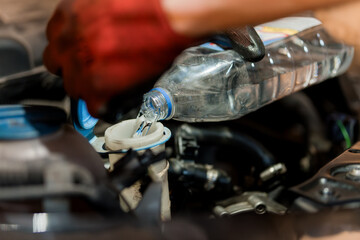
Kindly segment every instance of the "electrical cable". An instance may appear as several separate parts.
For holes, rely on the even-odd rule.
[[[336,122],[344,138],[346,145],[346,147],[347,149],[351,147],[351,140],[347,130],[342,121],[338,120]]]

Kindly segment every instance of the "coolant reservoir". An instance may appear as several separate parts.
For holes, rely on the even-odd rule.
[[[108,150],[120,152],[115,154],[109,154],[110,168],[111,170],[115,163],[123,157],[130,148],[141,153],[148,149],[150,149],[155,155],[165,150],[165,142],[169,140],[171,134],[170,130],[163,126],[163,124],[159,122],[153,123],[145,136],[138,136],[134,137],[134,134],[139,126],[141,120],[137,119],[131,119],[119,123],[107,129],[105,133],[105,145]],[[168,178],[167,173],[169,166],[169,162],[165,159],[150,166],[149,171],[151,176],[152,172],[156,177],[155,181],[161,181],[162,185],[161,216],[163,220],[168,220],[170,217],[170,205],[168,185]],[[125,190],[124,195],[133,210],[137,205],[141,199],[140,188],[140,183],[138,183],[133,186]],[[127,208],[124,205],[123,208]]]

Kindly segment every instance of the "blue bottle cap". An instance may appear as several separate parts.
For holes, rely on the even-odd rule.
[[[172,112],[173,108],[172,103],[170,97],[167,92],[163,89],[159,87],[155,88],[154,88],[150,91],[157,91],[161,93],[165,98],[168,108],[168,112],[166,117],[163,119],[159,119],[161,120],[168,119],[170,116]]]
[[[61,109],[53,107],[43,106],[34,106],[12,105],[5,105],[0,107],[0,140],[22,140],[40,137],[46,135],[53,133],[58,130],[59,130],[66,120],[66,116],[65,112]]]

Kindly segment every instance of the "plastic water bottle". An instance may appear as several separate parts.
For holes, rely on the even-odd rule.
[[[140,112],[149,122],[173,118],[177,120],[189,122],[220,121],[236,119],[263,106],[292,93],[341,74],[345,72],[351,63],[353,56],[353,48],[338,42],[329,36],[317,19],[306,17],[291,17],[260,25],[255,28],[263,41],[266,48],[266,56],[259,62],[255,63],[245,62],[239,54],[232,50],[224,50],[214,44],[208,44],[187,49],[176,59],[173,65],[157,82],[152,90],[144,95],[143,103]]]

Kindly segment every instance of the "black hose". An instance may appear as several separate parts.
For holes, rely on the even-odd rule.
[[[271,153],[263,146],[255,140],[250,137],[235,131],[234,131],[227,127],[216,127],[208,128],[200,127],[202,128],[197,127],[187,124],[182,124],[178,130],[177,136],[188,137],[193,136],[199,141],[208,142],[217,144],[227,145],[231,145],[241,147],[241,150],[246,149],[246,152],[253,156],[252,163],[259,167],[264,169],[270,167],[276,163]]]
[[[280,101],[280,102],[287,110],[296,114],[299,118],[299,119],[304,125],[307,130],[308,134],[309,147],[314,146],[318,150],[323,151],[327,151],[329,147],[329,142],[326,137],[326,133],[324,125],[318,112],[311,100],[305,93],[301,92],[297,92]]]

